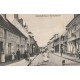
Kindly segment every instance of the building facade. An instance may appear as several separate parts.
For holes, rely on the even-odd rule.
[[[34,38],[33,33],[29,32],[28,31],[29,36],[28,41],[28,53],[29,51],[30,55],[34,55],[39,53],[39,47],[37,43]]]
[[[4,61],[5,62],[9,60],[11,60],[12,53],[14,52],[16,55],[17,50],[19,49],[22,55],[23,53],[24,55],[24,50],[27,49],[27,45],[28,37],[27,37],[19,30],[17,29],[19,28],[15,28],[17,27],[10,22],[8,20],[6,17],[6,15],[0,15],[0,61],[1,59],[2,55],[1,57],[2,51],[4,51],[4,56],[5,54]]]
[[[67,45],[68,37],[68,33],[66,31],[63,36],[63,53],[66,54],[67,52]]]
[[[72,20],[66,27],[68,34],[68,38],[67,49],[67,53],[74,55],[76,55],[78,50],[79,52],[80,50],[80,15],[78,14],[74,15],[74,18]]]
[[[55,54],[56,53],[61,53],[61,50],[63,50],[63,53],[67,53],[67,41],[68,39],[67,32],[66,32],[60,36],[58,35],[60,34],[55,34],[50,40],[47,44],[47,46],[49,50],[49,51],[53,50]]]
[[[60,41],[59,34],[55,34],[50,40],[47,44],[49,52],[50,51],[51,53],[51,51],[55,53],[59,53],[60,51]]]

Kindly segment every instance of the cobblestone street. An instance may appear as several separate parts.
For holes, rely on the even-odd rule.
[[[69,66],[76,65],[74,66],[79,65],[80,65],[80,63],[74,61],[64,58],[61,56],[60,56],[50,53],[49,56],[50,54],[49,59],[49,61],[48,62],[44,62],[43,59],[43,54],[38,55],[38,57],[34,60],[30,66],[62,66],[62,60],[65,60],[65,66]]]

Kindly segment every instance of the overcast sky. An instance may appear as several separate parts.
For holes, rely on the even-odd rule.
[[[49,15],[41,15],[37,14],[39,15],[35,14],[37,15],[33,14],[19,14],[20,19],[22,17],[26,23],[28,27],[28,30],[32,32],[34,36],[34,37],[37,42],[39,46],[46,46],[46,45],[49,40],[53,35],[58,33],[61,34],[65,32],[66,28],[65,26],[72,20],[73,16],[72,14],[58,15],[51,15],[53,14]],[[10,19],[13,19],[11,14],[10,16],[9,14]]]
[[[26,14],[28,15],[24,14],[26,15],[20,15],[20,17],[22,17],[28,26],[29,31],[31,31],[33,33],[34,37],[36,40],[39,46],[45,46],[49,40],[54,34],[59,33],[61,34],[65,32],[66,28],[65,30],[66,27],[65,26],[72,20],[73,16],[72,14],[68,15],[70,14],[66,15],[36,15],[28,14],[30,15]]]

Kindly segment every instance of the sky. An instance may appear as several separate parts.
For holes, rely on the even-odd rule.
[[[63,34],[66,30],[66,25],[73,19],[73,15],[71,14],[66,14],[62,15],[60,14],[54,15],[56,14],[49,14],[47,15],[43,14],[45,15],[41,14],[36,15],[38,14],[26,14],[28,15],[24,14],[25,15],[21,14],[20,17],[22,17],[26,23],[28,27],[28,30],[32,32],[34,36],[35,39],[40,47],[46,46],[47,44],[47,43],[52,36],[53,38],[53,35],[59,33],[59,34]]]
[[[61,14],[63,15],[59,14],[19,14],[19,18],[23,18],[24,21],[28,27],[28,31],[32,32],[34,36],[35,39],[40,47],[43,47],[47,45],[47,43],[51,37],[53,37],[54,34],[63,34],[66,30],[66,26],[73,18],[73,14]],[[7,15],[9,18],[13,20],[13,15]]]

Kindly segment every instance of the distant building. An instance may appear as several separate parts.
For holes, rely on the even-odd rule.
[[[32,32],[28,32],[29,36],[28,41],[28,51],[30,54],[31,55],[38,54],[39,52],[39,48],[37,42],[35,40]]]
[[[68,38],[68,33],[66,31],[63,36],[64,37],[63,40],[64,38],[63,43],[63,53],[65,53],[66,55],[67,51],[67,46],[68,48],[67,44]]]
[[[60,38],[59,40],[59,34],[55,34],[54,37],[54,43],[53,41],[54,47],[54,52],[56,53],[60,53],[60,46],[59,42]]]
[[[47,44],[48,50],[50,51],[54,51],[54,53],[60,53],[61,51],[61,49],[63,49],[63,53],[66,53],[67,51],[67,44],[68,36],[66,31],[65,33],[60,36],[59,34],[55,34],[50,40]]]
[[[49,52],[50,51],[54,51],[55,53],[59,53],[60,51],[59,47],[60,49],[59,45],[60,47],[59,42],[59,35],[57,34],[55,34],[50,40],[47,44]]]

